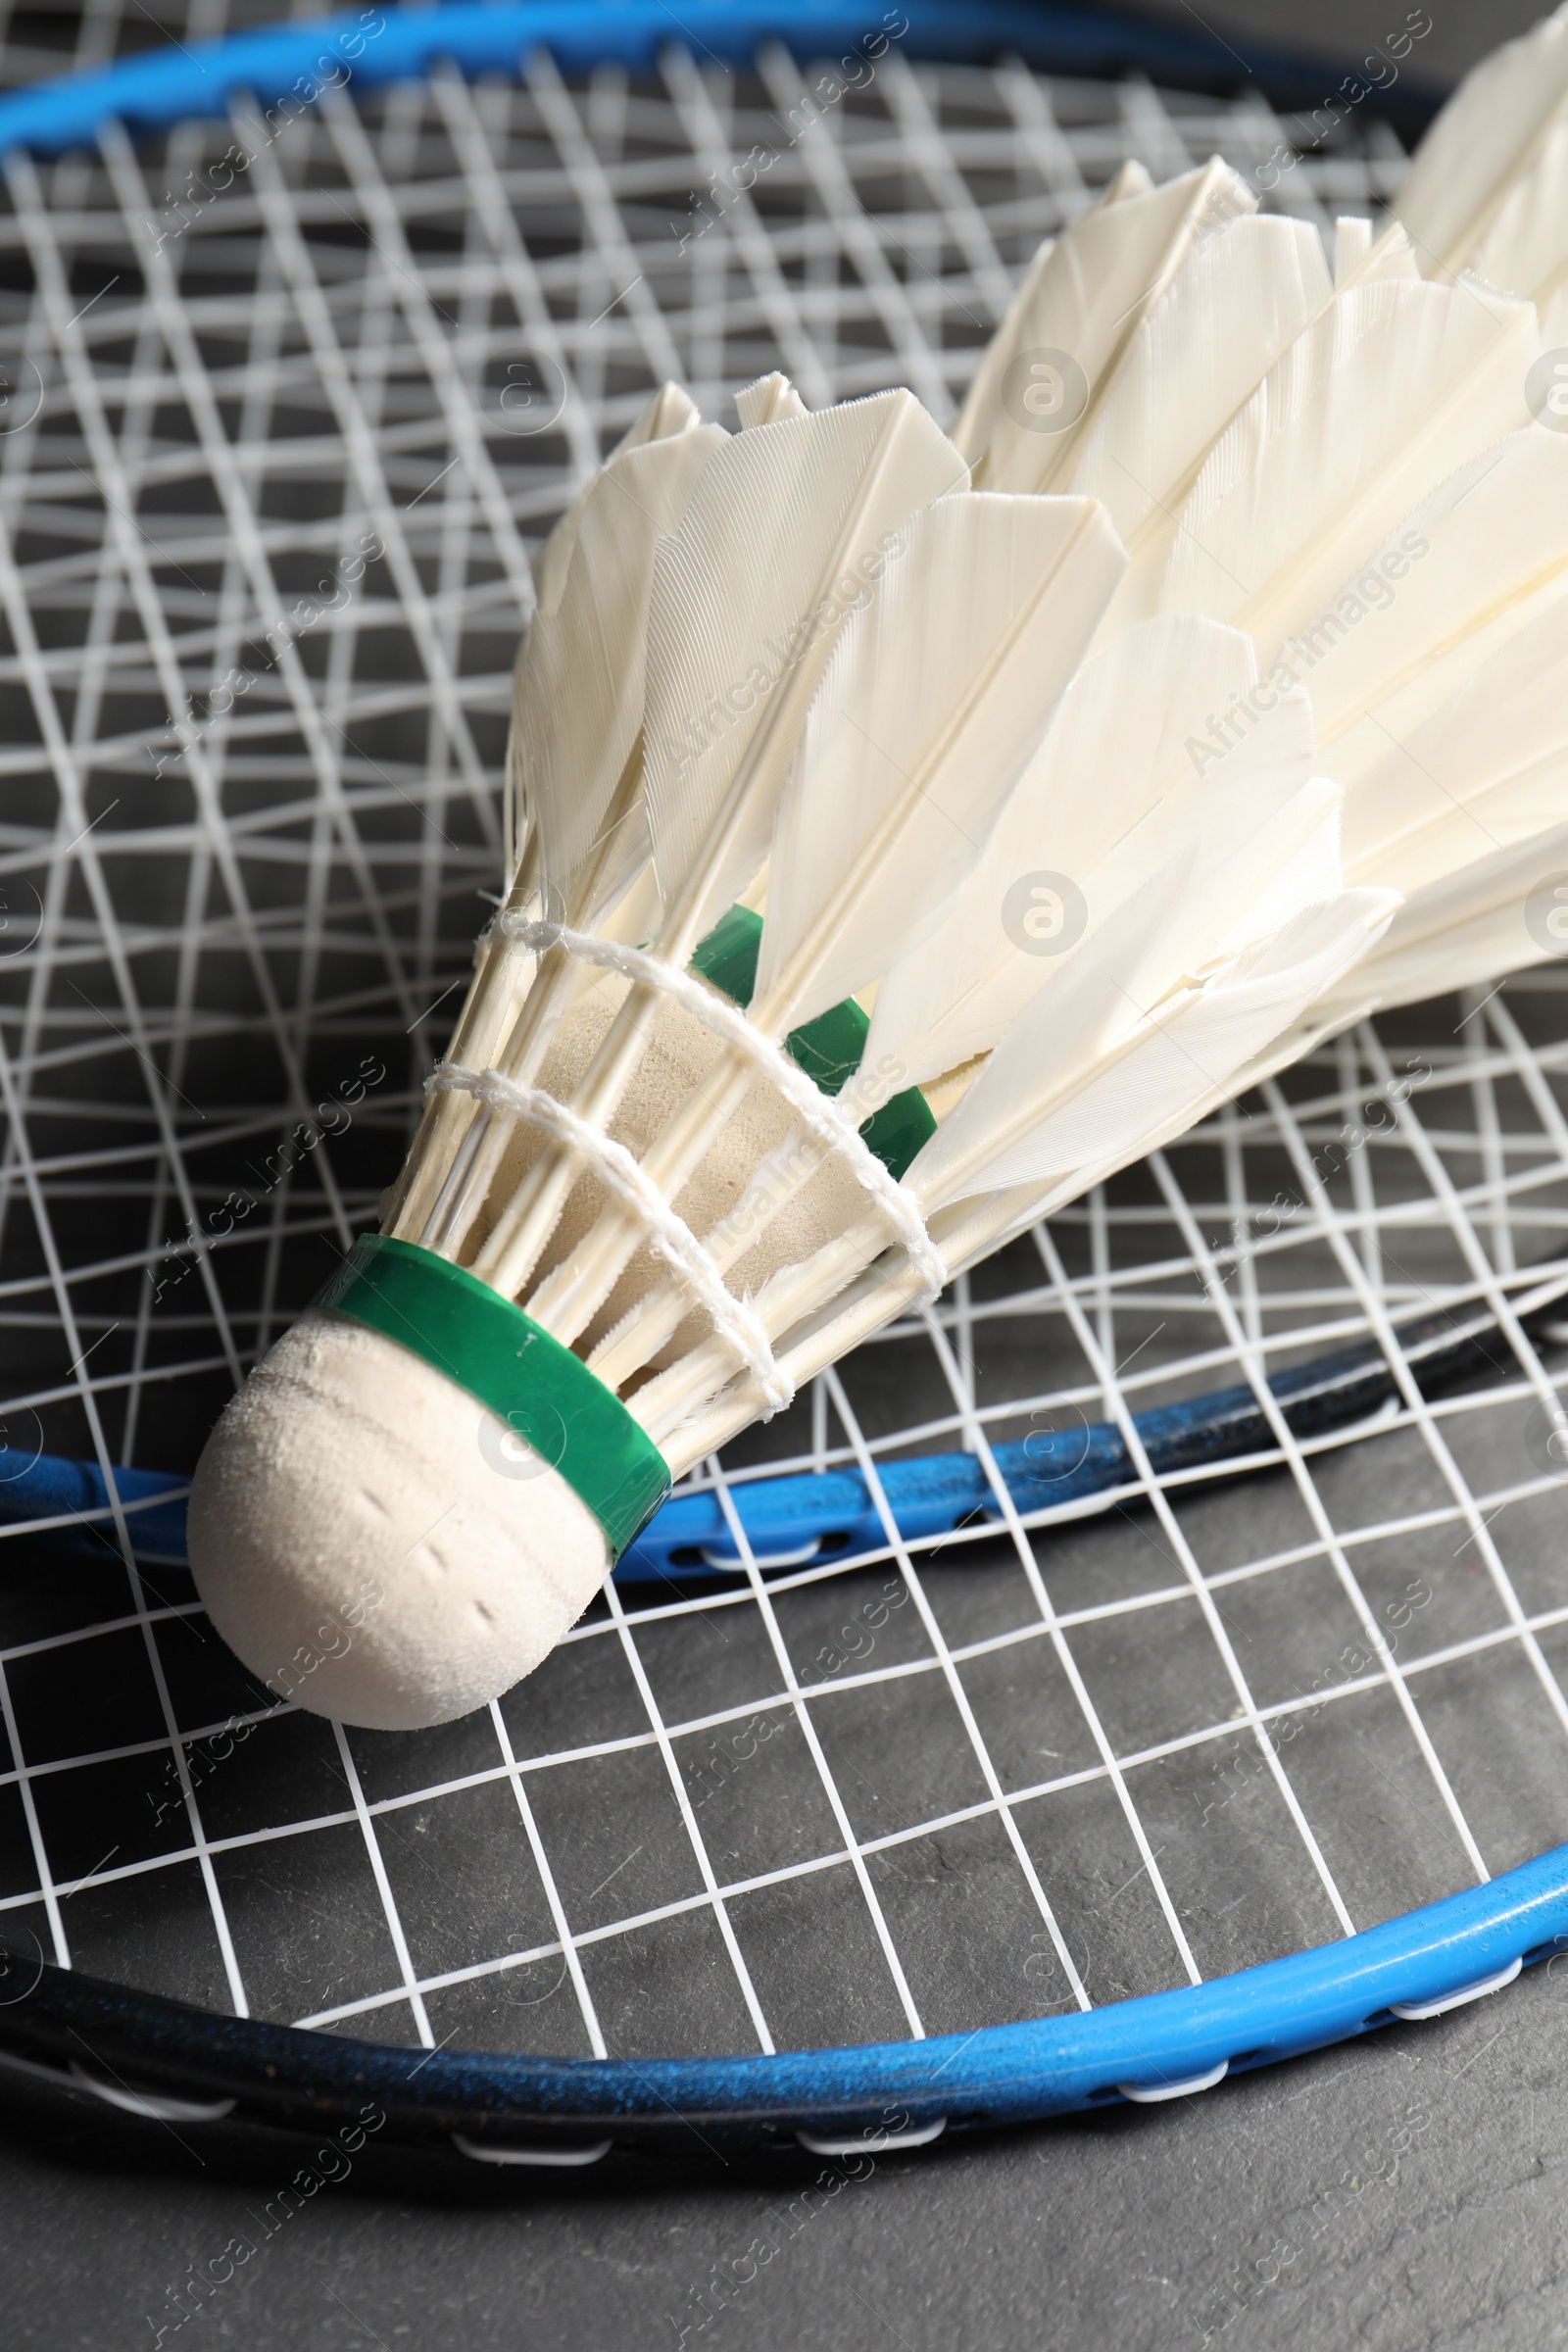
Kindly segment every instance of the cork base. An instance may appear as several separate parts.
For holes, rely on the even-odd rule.
[[[489,1409],[394,1341],[343,1316],[313,1309],[280,1340],[224,1412],[199,1462],[189,1505],[189,1551],[199,1592],[220,1635],[270,1688],[313,1712],[374,1730],[416,1730],[463,1716],[514,1686],[547,1655],[587,1605],[612,1566],[604,1529],[571,1488]]]

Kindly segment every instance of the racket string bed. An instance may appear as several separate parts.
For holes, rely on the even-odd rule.
[[[738,1576],[614,1586],[533,1684],[458,1728],[406,1740],[323,1730],[288,1703],[311,1660],[280,1660],[271,1695],[229,1675],[174,1570],[161,1567],[111,1469],[185,1463],[238,1369],[267,1348],[367,1223],[466,976],[474,893],[495,888],[510,660],[532,596],[526,564],[569,495],[667,374],[717,416],[739,384],[779,365],[813,404],[906,380],[945,419],[1031,250],[1135,155],[1163,176],[1222,150],[1247,171],[1288,137],[1268,108],[910,61],[891,45],[866,91],[807,111],[811,75],[776,47],[736,77],[672,49],[652,78],[530,58],[513,82],[450,72],[274,121],[249,105],[148,144],[106,122],[96,152],[7,161],[0,549],[8,730],[0,1197],[8,1455],[86,1457],[107,1480],[94,1560],[39,1583],[24,1522],[0,1642],[0,1938],[80,1971],[335,2041],[618,2058],[932,2041],[914,2136],[977,2095],[944,2044],[1020,2019],[1072,2020],[1333,1941],[1520,1864],[1559,1838],[1564,1641],[1532,1510],[1560,1501],[1552,1358],[1515,1311],[1562,1256],[1568,1172],[1557,973],[1355,1034],[912,1313],[697,1479]],[[750,1533],[747,1472],[853,1472],[871,1536],[764,1572]],[[1369,1338],[1396,1406],[1379,1436],[1299,1430],[1271,1378]],[[1374,211],[1402,167],[1394,134],[1372,120],[1284,177],[1276,200],[1327,229],[1337,207]],[[1241,1463],[1166,1462],[1141,1418],[1230,1382],[1250,1391],[1266,1436]],[[1497,1333],[1487,1388],[1428,1396],[1399,1338],[1410,1318],[1477,1301]],[[1254,2050],[1230,2028],[1224,2051],[1142,2034],[1062,2097],[1196,2088]],[[933,1554],[901,1528],[900,1465],[940,1448],[979,1463]],[[1054,1501],[1073,1453],[1035,1443],[1105,1424],[1122,1449],[1120,1484]],[[85,13],[74,64],[98,69],[147,30],[110,6]],[[1418,1060],[1431,1074],[1390,1128],[1336,1141]],[[826,2147],[847,2098],[818,2085],[780,2109]],[[189,41],[266,21],[214,3],[169,26]],[[1459,1936],[1444,1999],[1497,1978]],[[776,160],[748,189],[730,168],[764,144]],[[1495,1795],[1497,1754],[1522,1765],[1511,1808]],[[8,51],[0,74],[34,77],[36,52]]]
[[[1434,1464],[1461,1512],[1471,1541],[1512,1623],[1519,1631],[1522,1647],[1561,1728],[1568,1735],[1568,1706],[1560,1683],[1526,1625],[1522,1607],[1488,1524],[1419,1389],[1406,1370],[1400,1384],[1404,1398]],[[1497,1317],[1498,1332],[1548,1416],[1557,1408],[1556,1393],[1533,1344],[1498,1289],[1470,1218],[1437,1153],[1424,1134],[1418,1112],[1407,1103],[1401,1106],[1416,1163],[1446,1218],[1469,1271],[1487,1287],[1484,1293]],[[1387,1312],[1342,1236],[1335,1239],[1336,1253],[1367,1315],[1369,1327],[1390,1351],[1391,1364],[1396,1352]],[[1392,1076],[1387,1055],[1374,1033],[1366,1039],[1366,1058],[1380,1085],[1387,1088]],[[1469,1848],[1473,1843],[1446,1783],[1439,1783]],[[1298,1137],[1293,1138],[1293,1156],[1299,1167],[1305,1155]],[[1472,1857],[1479,1871],[1485,1871],[1477,1852]]]

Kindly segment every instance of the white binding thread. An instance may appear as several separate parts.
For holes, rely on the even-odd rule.
[[[466,1092],[491,1107],[517,1114],[586,1159],[602,1182],[644,1224],[652,1248],[693,1292],[720,1336],[732,1347],[759,1389],[769,1414],[788,1405],[795,1395],[794,1383],[775,1359],[764,1326],[750,1304],[730,1292],[702,1243],[672,1210],[632,1154],[622,1145],[594,1128],[546,1092],[488,1071],[480,1073],[443,1061],[426,1082],[426,1092]]]
[[[768,1079],[806,1128],[830,1151],[836,1152],[885,1215],[905,1252],[923,1277],[919,1298],[936,1298],[948,1280],[946,1264],[931,1240],[913,1198],[869,1149],[850,1119],[778,1046],[752,1025],[741,1010],[691,975],[642,951],[519,912],[502,912],[493,927],[541,954],[553,948],[663,992],[710,1032],[740,1053]]]

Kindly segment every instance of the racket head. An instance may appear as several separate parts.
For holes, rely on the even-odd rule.
[[[418,1738],[342,1733],[253,1684],[213,1639],[175,1571],[130,1560],[122,1513],[73,1565],[14,1532],[3,1625],[5,2049],[57,2072],[71,2055],[100,2090],[288,2120],[368,2086],[409,2138],[572,2155],[611,2142],[792,2145],[894,2138],[1183,2086],[1468,1990],[1549,1949],[1562,1921],[1553,1358],[1506,1329],[1485,1387],[1402,1406],[1381,1435],[1275,1447],[1215,1487],[1158,1478],[1096,1515],[963,1526],[919,1558],[904,1544],[599,1602],[542,1673],[483,1715]],[[499,865],[498,778],[530,548],[666,371],[711,412],[775,364],[819,401],[906,380],[948,416],[1023,261],[1133,151],[1159,176],[1217,150],[1255,170],[1285,135],[1258,108],[912,60],[893,42],[870,77],[783,137],[806,84],[782,50],[730,76],[667,50],[656,69],[349,86],[274,124],[253,111],[9,170],[8,373],[0,435],[14,833],[6,849],[8,1446],[187,1469],[233,1378],[310,1298],[394,1170]],[[1017,1441],[1257,1379],[1436,1299],[1508,1299],[1561,1250],[1560,975],[1546,966],[1481,1002],[1424,1007],[1335,1042],[1271,1090],[1022,1241],[854,1359],[707,1473],[856,1464]],[[1308,218],[1378,204],[1401,167],[1393,135],[1369,114],[1276,191]],[[776,159],[742,207],[702,207],[713,159],[770,143]],[[1278,1992],[1242,2033],[1250,1970],[1298,1954],[1337,1992]],[[1350,2000],[1338,1937],[1379,1932],[1396,1973]]]

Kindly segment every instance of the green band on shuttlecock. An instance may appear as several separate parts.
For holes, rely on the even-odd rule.
[[[401,1344],[488,1407],[572,1488],[603,1528],[616,1558],[665,1499],[672,1482],[665,1458],[616,1396],[573,1352],[478,1277],[416,1245],[378,1235],[363,1236],[314,1303],[342,1313]]]

